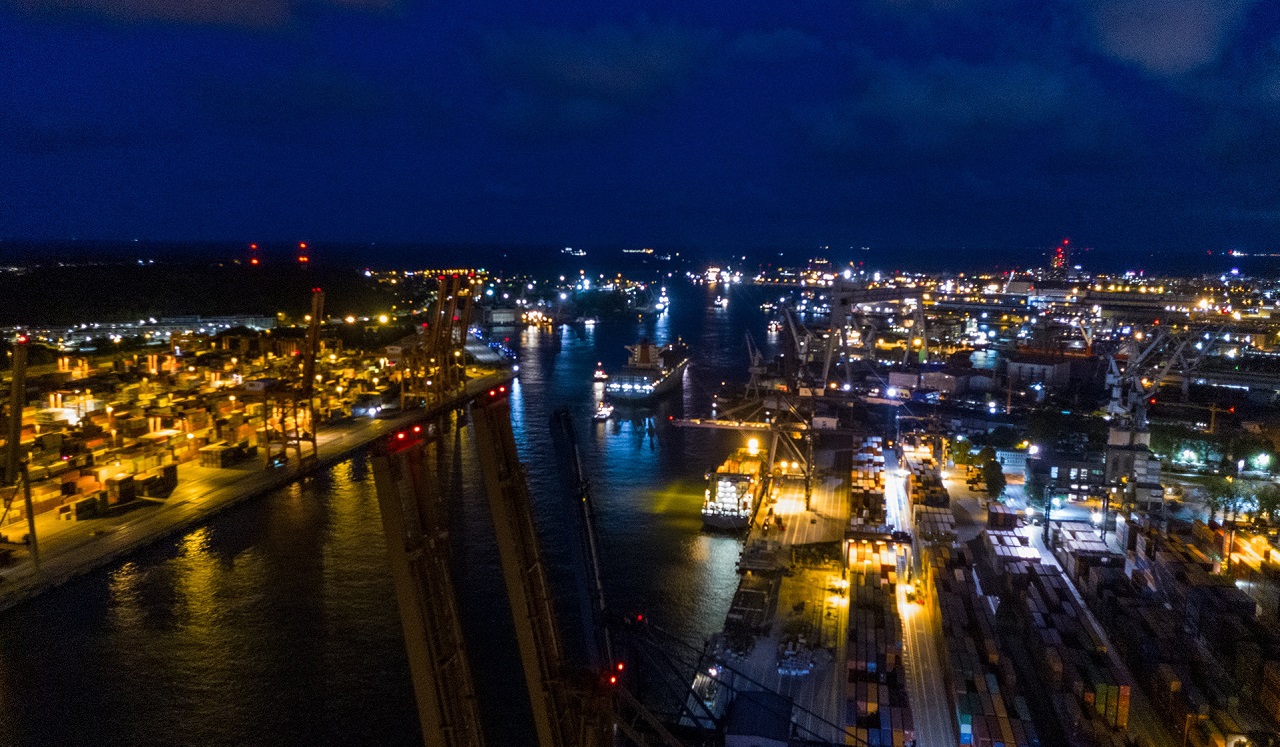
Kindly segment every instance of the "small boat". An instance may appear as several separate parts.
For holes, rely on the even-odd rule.
[[[715,306],[721,308],[726,308],[728,304],[728,299],[721,296],[717,296],[714,303]]]
[[[604,371],[602,362],[598,362],[596,370],[594,371],[593,378],[597,381],[604,381],[609,378],[608,374]]]
[[[611,417],[614,411],[614,407],[602,400],[597,406],[596,410],[593,416],[593,420],[598,421],[606,421]]]

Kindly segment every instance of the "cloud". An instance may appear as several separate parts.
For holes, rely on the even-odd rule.
[[[713,31],[680,26],[662,26],[645,23],[634,27],[601,26],[585,31],[538,29],[489,35],[483,51],[501,90],[494,110],[496,119],[507,128],[533,133],[578,132],[596,129],[642,109],[671,94],[696,71],[709,53],[717,34]]]
[[[1240,28],[1254,0],[1095,0],[1090,13],[1097,47],[1103,52],[1159,76],[1173,76],[1189,72],[1216,60],[1232,34]]]
[[[403,100],[382,84],[343,70],[315,67],[301,67],[275,74],[247,79],[207,79],[196,88],[196,99],[214,120],[231,128],[260,136],[291,139],[319,124],[343,120],[368,120],[393,109],[393,101]]]
[[[40,14],[67,12],[86,13],[123,21],[161,22],[259,27],[279,26],[291,20],[299,8],[307,4],[366,10],[386,9],[395,5],[395,0],[1,0],[29,13]]]
[[[785,28],[767,32],[747,32],[736,38],[731,45],[731,52],[742,56],[770,58],[789,58],[815,54],[822,51],[824,46],[821,40],[814,36],[792,28]]]
[[[814,144],[823,151],[848,155],[854,153],[885,159],[973,157],[1019,133],[1036,133],[1061,121],[1068,113],[1079,122],[1081,114],[1071,110],[1085,98],[1094,98],[1084,77],[1072,68],[1060,69],[1027,62],[1001,65],[969,62],[942,56],[915,64],[897,60],[865,59],[858,65],[861,82],[856,93],[840,102],[817,107],[801,118]]]
[[[41,121],[7,112],[0,112],[0,145],[6,145],[16,151],[31,155],[48,156],[63,154],[81,154],[91,151],[125,149],[155,143],[155,133],[144,133],[141,128],[119,123],[105,123],[99,120],[76,122],[61,122]]]

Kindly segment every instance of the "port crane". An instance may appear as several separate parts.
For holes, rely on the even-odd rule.
[[[26,402],[26,373],[28,357],[28,338],[19,334],[13,341],[11,348],[12,354],[10,392],[8,400],[8,413],[5,461],[3,478],[5,486],[11,486],[13,491],[4,499],[3,511],[0,515],[0,526],[4,523],[21,489],[28,526],[28,542],[34,563],[39,563],[39,553],[30,482],[27,463],[22,457],[21,446],[22,415]]]
[[[1150,398],[1168,378],[1175,368],[1182,374],[1182,388],[1184,400],[1188,393],[1190,375],[1212,351],[1225,331],[1224,327],[1196,327],[1176,332],[1161,328],[1143,348],[1133,342],[1127,344],[1123,368],[1120,364],[1122,359],[1113,354],[1108,357],[1108,372],[1105,380],[1111,394],[1106,412],[1120,425],[1143,431],[1147,426],[1146,408]]]
[[[289,461],[292,455],[300,464],[318,459],[317,426],[314,404],[316,358],[318,354],[320,331],[324,310],[324,291],[318,287],[312,289],[311,308],[303,343],[295,353],[297,360],[289,361],[288,378],[281,381],[264,380],[259,384],[264,403],[264,430],[267,470]],[[272,419],[278,423],[278,427],[272,428]]]
[[[439,395],[464,385],[465,351],[470,299],[469,282],[456,277],[443,280],[427,323],[411,350],[411,402],[426,404],[423,422],[396,432],[374,445],[373,470],[424,739],[432,747],[477,747],[485,742],[473,676],[467,655],[453,575],[446,499],[431,460],[447,413],[457,408]],[[543,747],[602,747],[619,743],[681,745],[618,681],[623,668],[603,626],[605,611],[589,490],[574,448],[573,473],[589,592],[584,614],[590,639],[588,673],[573,669],[557,624],[553,600],[536,535],[525,472],[517,454],[506,382],[478,392],[455,392],[460,403],[472,396],[470,412],[483,479],[532,711],[537,744]],[[426,388],[426,381],[450,382],[445,386]],[[413,390],[413,381],[421,381],[423,389]]]
[[[455,274],[437,277],[438,285],[436,298],[428,309],[426,320],[408,337],[398,344],[402,352],[400,364],[401,408],[407,409],[413,404],[428,404],[453,393],[462,385],[465,371],[465,345],[473,309],[474,297],[469,276]]]
[[[478,395],[470,409],[490,511],[532,711],[537,742],[542,747],[604,747],[617,744],[681,746],[664,725],[618,682],[624,668],[603,625],[606,613],[600,583],[598,552],[592,529],[590,490],[577,467],[578,494],[573,497],[580,507],[589,583],[584,615],[591,620],[588,672],[574,670],[557,624],[552,594],[538,544],[524,468],[519,461],[511,424],[508,388],[504,383]],[[479,706],[464,641],[450,559],[451,544],[446,513],[446,501],[430,459],[440,427],[419,424],[397,432],[374,447],[373,465],[376,484],[425,743],[434,747],[472,747],[484,744]]]

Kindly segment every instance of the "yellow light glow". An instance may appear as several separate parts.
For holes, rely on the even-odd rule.
[[[747,449],[749,454],[753,456],[758,455],[760,443],[758,439],[752,436],[747,443]]]
[[[383,315],[379,315],[378,320],[380,324],[385,324],[389,322],[389,316],[384,314]]]

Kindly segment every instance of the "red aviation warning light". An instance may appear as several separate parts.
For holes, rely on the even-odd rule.
[[[1054,254],[1052,262],[1052,269],[1059,270],[1065,269],[1066,261],[1066,253],[1069,243],[1068,239],[1064,239],[1061,245],[1056,248]]]

